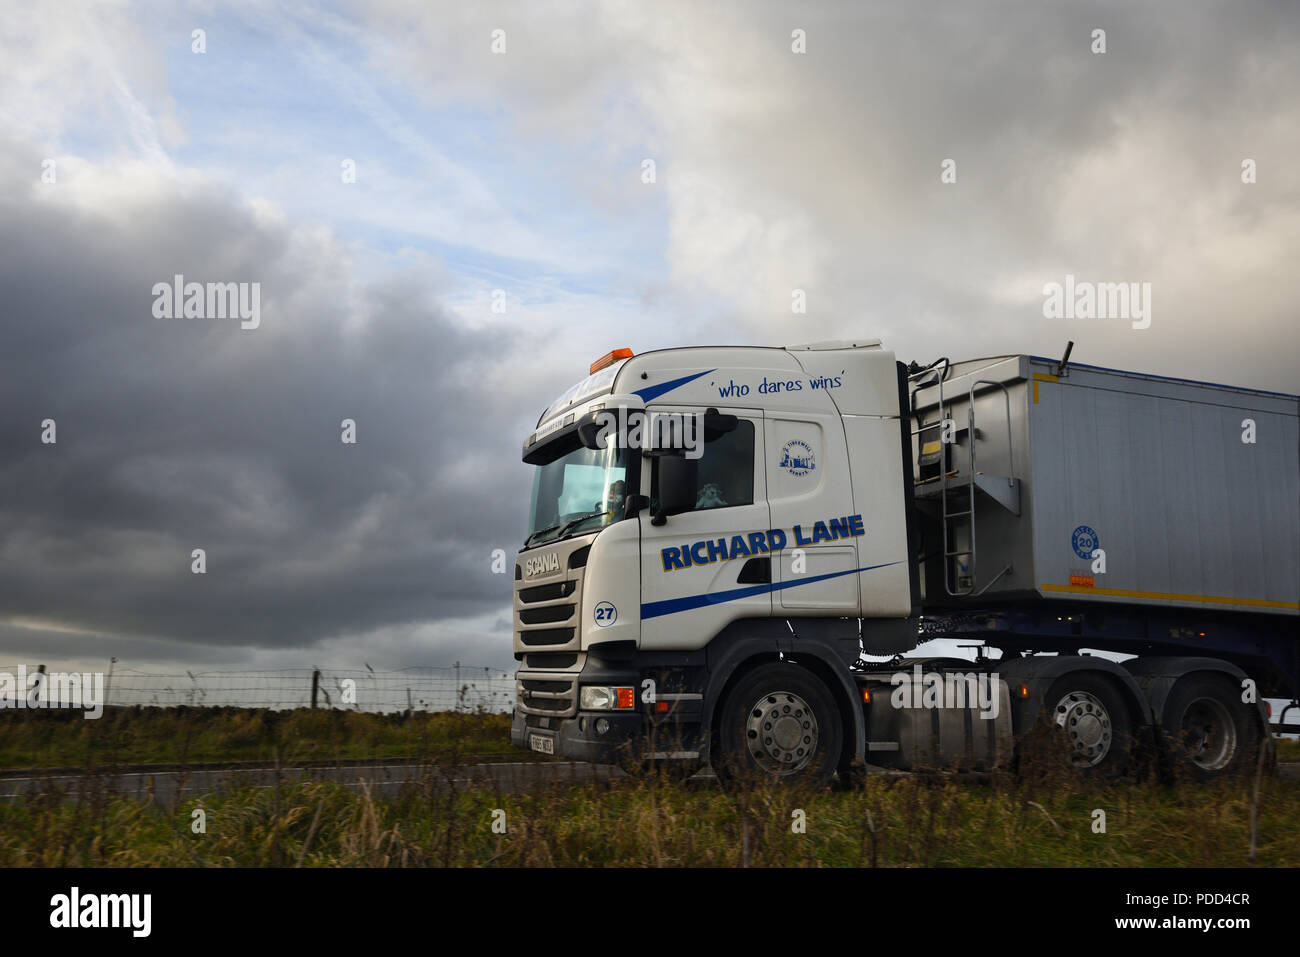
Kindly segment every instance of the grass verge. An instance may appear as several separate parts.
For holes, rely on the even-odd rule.
[[[639,866],[868,867],[1141,867],[1294,866],[1300,859],[1300,785],[1268,779],[1261,786],[1253,859],[1251,851],[1252,781],[1229,781],[1173,789],[1130,782],[1103,785],[1029,782],[1006,777],[981,785],[921,777],[869,779],[851,791],[802,791],[765,783],[726,791],[689,786],[652,775],[602,783],[506,794],[449,787],[436,770],[388,800],[334,783],[299,781],[265,789],[239,788],[168,806],[89,790],[75,797],[46,795],[0,805],[0,866],[481,867]]]
[[[295,762],[352,760],[385,757],[435,757],[457,753],[485,756],[522,754],[509,744],[509,714],[418,712],[385,715],[322,709],[269,710],[213,707],[190,708],[133,707],[109,709],[99,719],[86,720],[78,710],[0,711],[0,769],[148,764],[181,764],[224,761]]]

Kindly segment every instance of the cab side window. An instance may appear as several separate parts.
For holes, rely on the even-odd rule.
[[[697,511],[753,504],[755,428],[753,422],[740,418],[735,429],[704,445],[702,457],[697,460],[694,507],[687,511]],[[650,499],[652,511],[658,508],[658,469],[654,468],[652,474]]]

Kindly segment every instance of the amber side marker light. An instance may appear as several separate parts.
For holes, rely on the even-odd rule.
[[[1027,699],[1029,696],[1029,690],[1027,686],[1022,684],[1019,688],[1019,696],[1023,699]]]
[[[862,688],[862,700],[864,704],[869,704],[871,701],[871,691],[867,688]]]
[[[669,706],[668,702],[664,701],[656,702],[656,706],[655,710],[661,713],[669,711]]]
[[[628,347],[615,349],[593,362],[590,367],[590,373],[593,374],[621,359],[630,358],[634,356],[633,351]]]
[[[629,687],[623,687],[619,688],[615,688],[616,702],[615,707],[618,709],[631,709],[635,707],[634,693],[634,689]]]

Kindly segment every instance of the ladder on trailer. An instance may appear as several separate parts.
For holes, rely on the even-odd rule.
[[[956,446],[955,422],[949,439],[945,425],[951,422],[944,398],[944,382],[950,370],[946,362],[942,370],[933,366],[909,375],[910,397],[913,408],[920,390],[938,386],[938,420],[912,429],[911,434],[917,441],[918,463],[935,440],[922,437],[938,430],[939,472],[937,478],[915,479],[915,497],[922,500],[938,500],[942,539],[944,589],[951,598],[980,594],[1013,569],[1009,563],[981,585],[978,575],[976,521],[977,491],[982,491],[1000,505],[1016,515],[1020,515],[1020,485],[1015,475],[1009,390],[1002,382],[984,379],[972,380],[967,393],[967,460],[965,473],[950,461],[946,446]],[[980,386],[996,387],[1002,391],[1007,443],[1007,471],[1005,475],[987,475],[977,470],[977,442],[981,437],[975,422],[975,395]],[[957,547],[962,526],[968,530],[968,548]],[[958,559],[965,559],[965,575]]]

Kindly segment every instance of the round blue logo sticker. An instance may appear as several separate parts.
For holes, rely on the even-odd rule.
[[[1090,526],[1080,525],[1073,532],[1071,538],[1071,545],[1075,553],[1082,559],[1091,559],[1093,551],[1099,547],[1099,539],[1097,534]]]
[[[607,627],[613,624],[617,619],[617,609],[613,604],[607,601],[602,601],[595,606],[594,611],[594,617],[596,625],[600,627]]]
[[[782,456],[779,465],[795,476],[805,476],[815,469],[814,455],[811,445],[801,440],[796,439],[786,442],[782,450]]]

